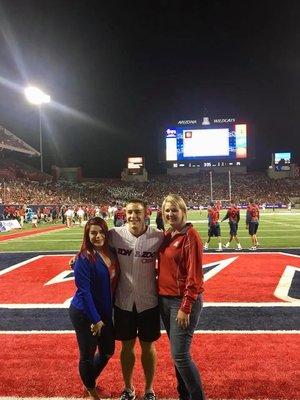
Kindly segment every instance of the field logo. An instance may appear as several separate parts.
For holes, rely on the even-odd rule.
[[[282,253],[261,253],[252,254],[246,253],[239,254],[227,253],[222,254],[208,253],[204,254],[204,308],[196,330],[207,332],[224,332],[265,333],[294,332],[298,330],[295,314],[300,304],[299,282],[300,270],[300,257]],[[70,332],[72,327],[68,313],[70,302],[76,290],[73,271],[69,267],[69,261],[72,255],[39,255],[3,269],[5,262],[3,257],[2,269],[0,273],[0,331],[39,332]],[[152,253],[141,254],[146,261],[151,260]]]
[[[297,279],[300,273],[300,257],[279,253],[266,254],[262,253],[246,254],[235,256],[228,254],[205,254],[203,267],[205,287],[205,301],[212,302],[264,303],[283,302],[288,303],[299,302],[299,296],[296,285]],[[0,271],[0,305],[11,304],[64,304],[66,300],[71,298],[76,289],[74,282],[74,275],[69,266],[69,261],[72,255],[46,255],[32,258],[7,268]],[[152,258],[152,253],[140,255]]]

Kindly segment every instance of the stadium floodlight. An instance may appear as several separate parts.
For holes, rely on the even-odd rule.
[[[37,87],[29,86],[24,90],[25,96],[29,102],[36,105],[40,105],[44,104],[49,103],[51,99],[50,96],[45,93],[38,88]]]
[[[38,106],[39,110],[39,128],[40,150],[40,169],[42,173],[43,171],[43,150],[42,129],[42,105],[45,104],[49,103],[51,99],[49,95],[48,95],[38,88],[36,87],[30,86],[26,88],[25,87],[24,93],[27,100],[31,103]]]

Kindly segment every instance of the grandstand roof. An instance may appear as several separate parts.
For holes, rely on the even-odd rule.
[[[39,152],[29,145],[24,141],[2,126],[0,124],[0,151],[4,149],[34,156],[39,156],[40,154]]]

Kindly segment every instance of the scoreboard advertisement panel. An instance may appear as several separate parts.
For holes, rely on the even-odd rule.
[[[214,119],[211,124],[207,118],[204,118],[202,124],[195,121],[179,121],[177,126],[168,127],[165,131],[166,149],[166,161],[182,162],[186,161],[215,160],[230,160],[228,161],[245,160],[248,156],[248,124],[237,122],[234,118],[226,119]]]
[[[291,153],[289,152],[282,152],[280,153],[274,153],[274,158],[275,170],[278,171],[290,171],[291,167]]]
[[[144,165],[144,161],[143,157],[128,157],[127,164],[128,171],[130,175],[135,175],[142,174],[143,172]]]

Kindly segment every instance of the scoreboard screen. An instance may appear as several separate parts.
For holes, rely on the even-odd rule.
[[[243,123],[238,123],[234,122],[214,123],[207,125],[179,126],[169,128],[165,130],[166,146],[166,161],[186,161],[209,160],[216,159],[233,161],[247,158],[247,132],[248,134],[247,124]]]

